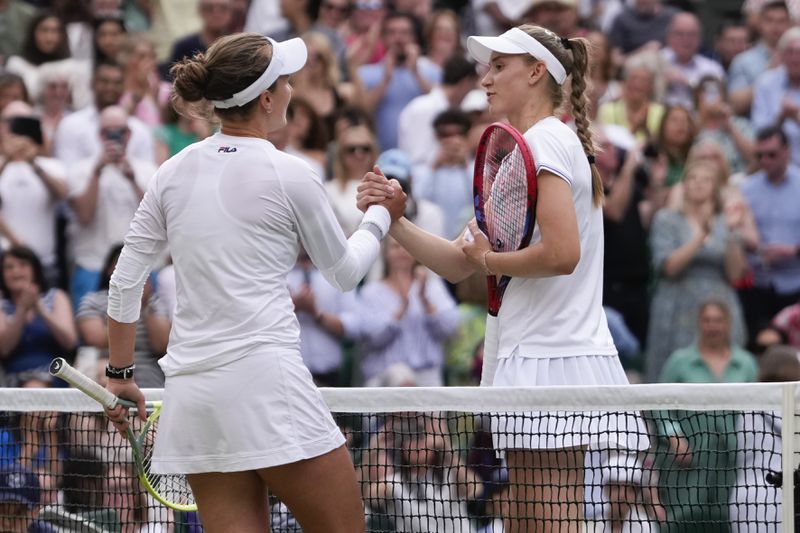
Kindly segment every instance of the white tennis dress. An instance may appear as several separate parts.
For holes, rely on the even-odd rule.
[[[539,278],[511,278],[495,323],[497,330],[497,369],[484,385],[505,386],[612,385],[627,384],[627,378],[619,361],[602,306],[603,260],[604,246],[602,209],[593,204],[591,168],[577,134],[553,115],[534,124],[524,135],[531,149],[538,172],[548,171],[570,183],[577,219],[581,252],[580,260],[572,274]],[[499,417],[493,424],[496,448],[500,450],[527,448],[561,448],[592,444],[609,444],[635,449],[646,449],[649,444],[645,425],[638,416],[616,416],[564,413],[526,413]],[[534,228],[531,246],[541,239],[538,223]]]
[[[242,471],[279,465],[321,455],[345,443],[299,354],[299,328],[286,280],[288,272],[294,267],[301,244],[332,284],[343,289],[353,288],[380,251],[377,237],[362,228],[347,241],[329,205],[322,183],[305,162],[278,150],[266,140],[218,133],[183,150],[161,166],[153,179],[133,221],[112,284],[108,315],[130,323],[138,316],[141,291],[152,260],[167,246],[176,269],[177,303],[167,354],[159,361],[166,377],[164,402],[151,470],[156,473],[189,473]],[[388,227],[388,213],[383,207],[377,209]]]

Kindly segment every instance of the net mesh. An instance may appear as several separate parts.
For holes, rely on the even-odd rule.
[[[605,532],[630,531],[792,531],[783,514],[781,481],[793,479],[793,465],[785,469],[781,453],[788,444],[795,462],[797,385],[793,384],[763,384],[755,385],[695,385],[528,389],[507,388],[375,389],[327,389],[323,392],[348,442],[361,485],[369,532],[488,532],[511,531],[502,521],[513,514],[522,517],[519,531],[538,531],[549,525],[574,526],[568,531]],[[137,480],[128,442],[113,431],[92,400],[70,390],[1,390],[0,399],[0,531],[26,531],[33,526],[64,531],[202,532],[198,515],[166,509],[146,493]],[[523,427],[526,432],[572,434],[572,450],[497,453],[496,442]],[[270,501],[272,532],[302,531],[284,505],[274,499]],[[599,417],[628,422],[602,426],[592,425]],[[147,391],[148,399],[159,399],[160,391]],[[581,501],[571,507],[562,502]]]

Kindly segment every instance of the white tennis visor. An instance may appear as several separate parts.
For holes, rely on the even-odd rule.
[[[272,56],[269,64],[260,77],[249,86],[226,100],[212,100],[214,107],[223,109],[241,106],[253,100],[274,84],[277,79],[281,76],[293,74],[298,71],[305,65],[308,53],[304,41],[300,38],[295,38],[279,42],[267,37],[272,45]]]
[[[492,52],[502,54],[515,55],[528,54],[545,63],[547,69],[559,85],[563,85],[567,76],[565,68],[557,58],[537,40],[519,28],[513,28],[496,37],[478,36],[470,36],[467,41],[467,47],[469,52],[475,60],[483,64],[490,64]]]

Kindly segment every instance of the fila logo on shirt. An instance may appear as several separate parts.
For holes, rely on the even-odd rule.
[[[237,151],[237,148],[235,147],[222,146],[218,148],[218,153],[222,152],[225,153],[233,153]]]

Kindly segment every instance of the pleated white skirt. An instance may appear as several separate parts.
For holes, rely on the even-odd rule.
[[[167,377],[151,469],[155,473],[193,473],[246,471],[285,464],[322,455],[341,446],[345,440],[297,351],[273,350],[252,354],[220,367],[196,373]]]
[[[492,430],[495,449],[499,451],[514,449],[558,449],[586,446],[593,448],[624,448],[634,450],[644,450],[650,446],[646,423],[636,411],[607,413],[593,411],[581,412],[562,411],[554,412],[543,412],[533,411],[521,413],[502,413],[492,416]],[[629,383],[617,356],[588,355],[567,357],[535,358],[516,356],[498,360],[493,386],[532,386],[621,385]]]

